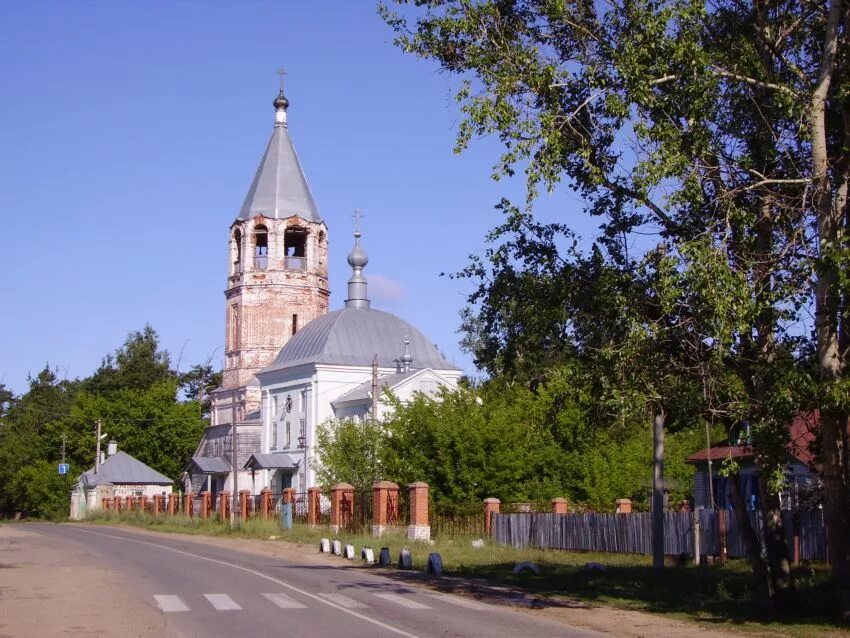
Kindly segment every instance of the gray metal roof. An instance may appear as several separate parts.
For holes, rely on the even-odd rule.
[[[247,469],[294,469],[298,467],[300,461],[291,454],[283,453],[273,453],[265,454],[253,453],[244,466]]]
[[[356,366],[371,366],[373,359],[377,354],[379,367],[396,367],[396,361],[403,355],[405,335],[410,339],[410,350],[415,368],[430,368],[438,370],[457,370],[458,368],[445,360],[434,345],[418,330],[400,318],[389,313],[369,308],[351,308],[347,307],[329,313],[310,322],[284,345],[271,365],[260,373],[305,364],[332,364]]]
[[[239,214],[238,219],[247,220],[259,214],[272,218],[283,219],[296,215],[310,222],[322,222],[286,126],[276,126]]]
[[[363,383],[346,393],[331,402],[335,405],[347,402],[366,401],[371,400],[371,380]],[[381,391],[386,388],[391,390],[403,381],[417,373],[419,371],[411,371],[391,374],[382,376],[378,380],[378,384]]]
[[[93,468],[84,474],[84,482],[90,486],[109,483],[114,484],[156,484],[171,485],[173,481],[123,451],[119,451],[108,458],[100,465],[100,472],[96,475]]]
[[[211,474],[224,474],[229,472],[232,470],[231,465],[224,457],[214,457],[192,456],[192,462],[197,468],[200,473]]]

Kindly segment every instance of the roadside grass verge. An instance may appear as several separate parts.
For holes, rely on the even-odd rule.
[[[545,603],[556,604],[565,597],[584,603],[670,615],[722,631],[737,630],[765,635],[801,637],[816,636],[850,636],[850,631],[832,618],[833,596],[828,581],[828,570],[824,564],[811,564],[795,569],[799,605],[779,615],[763,613],[754,601],[752,581],[748,563],[734,559],[725,566],[671,566],[663,571],[653,570],[650,557],[636,555],[584,553],[527,549],[519,550],[494,544],[487,539],[481,548],[472,548],[473,537],[437,537],[433,543],[412,542],[400,531],[376,538],[367,533],[342,532],[334,537],[327,528],[313,528],[297,524],[290,530],[282,530],[277,520],[251,519],[233,528],[214,519],[175,517],[158,517],[138,512],[99,512],[86,519],[85,523],[131,525],[165,532],[224,537],[236,537],[282,541],[317,547],[322,537],[355,545],[357,559],[362,547],[372,547],[376,560],[381,547],[388,547],[393,563],[397,562],[401,548],[411,549],[414,572],[424,572],[429,552],[440,552],[445,576],[436,585],[446,589],[463,588],[475,596],[485,585],[501,585],[523,591]],[[539,575],[526,571],[513,575],[515,564],[532,560],[540,569]],[[599,563],[605,569],[586,569],[587,563]],[[395,578],[405,578],[402,572],[390,572]]]

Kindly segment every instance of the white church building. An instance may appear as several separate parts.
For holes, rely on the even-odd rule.
[[[230,229],[226,297],[225,363],[222,385],[213,392],[211,420],[186,471],[185,490],[194,492],[250,489],[253,495],[268,486],[276,493],[287,486],[302,492],[316,484],[316,434],[318,425],[333,419],[385,418],[391,407],[384,397],[387,390],[404,402],[418,392],[436,396],[440,388],[455,389],[461,374],[417,328],[397,316],[371,307],[364,270],[368,261],[358,228],[348,262],[352,271],[343,308],[329,312],[328,265],[328,229],[315,204],[289,134],[287,118],[289,103],[282,90],[275,100],[275,128],[244,203]],[[233,467],[238,468],[235,487]],[[235,433],[237,453],[233,459]]]

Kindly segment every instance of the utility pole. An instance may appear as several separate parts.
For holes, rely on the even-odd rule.
[[[372,370],[371,387],[372,395],[371,416],[373,424],[377,423],[378,392],[378,359],[377,354],[374,357],[372,364]]]
[[[231,528],[236,527],[236,509],[238,506],[238,466],[237,462],[238,446],[238,438],[236,420],[236,398],[235,391],[232,400],[232,429],[231,440],[232,444],[231,457],[232,478],[233,490],[232,488],[230,515],[229,519]]]
[[[664,427],[666,415],[662,408],[657,408],[653,418],[653,450],[654,454],[653,465],[652,527],[652,541],[653,569],[663,569],[664,565],[664,481],[663,477],[664,465],[663,459],[664,449]]]
[[[95,470],[95,474],[99,473],[100,466],[101,450],[101,420],[97,420],[96,425],[96,449]]]
[[[64,465],[66,461],[66,436],[65,432],[63,432],[62,437],[62,446],[61,450],[62,458],[61,463]]]

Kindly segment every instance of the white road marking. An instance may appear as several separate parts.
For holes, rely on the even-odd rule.
[[[179,596],[173,595],[154,595],[153,597],[161,611],[166,613],[179,612],[184,612],[190,610],[180,598]]]
[[[418,602],[409,598],[397,594],[389,593],[374,593],[375,596],[407,608],[414,609],[433,609],[429,606]]]
[[[436,593],[428,594],[428,595],[433,598],[447,603],[466,608],[475,610],[484,611],[492,609],[492,608],[484,604],[461,596]]]
[[[364,609],[369,608],[369,606],[342,594],[336,593],[323,593],[318,595],[328,600],[347,609]]]
[[[316,594],[307,591],[256,570],[222,560],[215,559],[144,540],[100,532],[80,527],[78,531],[87,534],[106,537],[127,542],[133,542],[153,547],[205,561],[230,567],[237,570],[249,573],[279,585],[304,596],[321,602],[326,605],[391,632],[409,638],[418,638],[417,636],[402,629],[341,606]]]
[[[265,593],[260,594],[280,608],[285,609],[302,609],[307,606],[295,600],[283,593]]]
[[[216,610],[220,611],[239,610],[243,609],[227,594],[204,594],[204,596]]]

